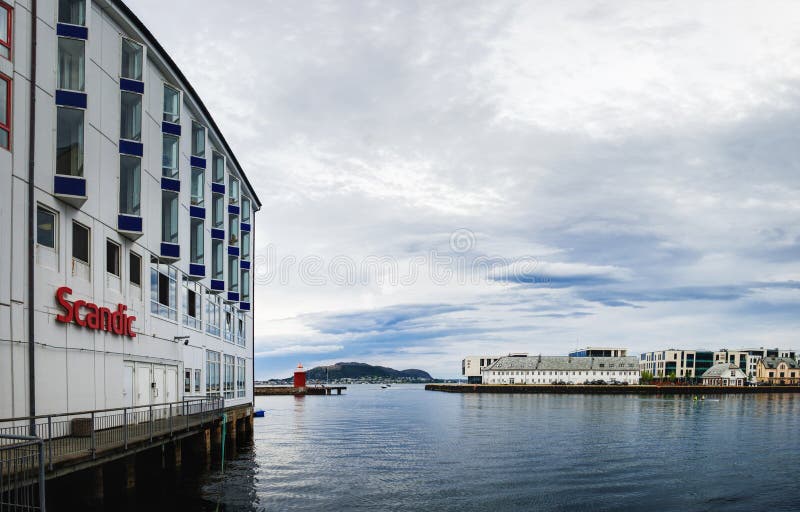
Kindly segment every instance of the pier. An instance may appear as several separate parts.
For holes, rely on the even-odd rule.
[[[9,419],[0,422],[0,504],[6,495],[31,495],[29,501],[39,503],[46,487],[65,488],[82,493],[101,503],[106,492],[115,493],[130,491],[136,486],[138,480],[158,477],[162,470],[179,468],[186,459],[205,466],[225,453],[235,453],[237,440],[252,437],[253,425],[253,409],[250,404],[226,407],[223,398],[208,398],[138,407],[86,411],[73,413]]]
[[[282,386],[256,386],[254,389],[254,396],[261,396],[294,395],[296,396],[315,395],[332,395],[335,390],[336,395],[341,395],[343,390],[347,390],[347,386],[312,386],[304,387]]]
[[[705,386],[693,385],[689,386],[675,385],[565,385],[539,384],[519,385],[507,384],[427,384],[424,390],[454,393],[485,393],[508,394],[603,394],[626,395],[699,395],[782,393],[800,393],[800,386]]]

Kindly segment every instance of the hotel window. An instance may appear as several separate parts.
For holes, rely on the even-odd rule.
[[[119,244],[107,239],[106,252],[107,267],[106,269],[107,273],[120,277],[121,273],[120,266],[120,255],[121,249]]]
[[[241,252],[241,256],[243,260],[250,260],[250,232],[242,232]]]
[[[85,41],[77,39],[58,37],[58,79],[57,88],[67,90],[84,92],[85,84]]]
[[[251,203],[249,198],[243,197],[241,204],[241,216],[242,222],[249,223],[250,221]]]
[[[72,108],[58,107],[57,112],[57,140],[56,173],[62,175],[83,176],[84,124],[84,111]]]
[[[141,256],[133,252],[129,252],[129,279],[130,283],[137,286],[141,287]]]
[[[143,55],[143,48],[140,44],[128,39],[122,38],[122,45],[121,68],[121,77],[135,80],[142,81]]]
[[[238,282],[239,278],[239,261],[237,257],[229,254],[228,265],[228,291],[233,292],[238,292],[239,290]]]
[[[236,385],[237,393],[237,397],[244,397],[246,394],[246,363],[244,358],[237,358],[237,380]]]
[[[215,336],[219,336],[220,332],[220,323],[221,301],[220,297],[218,295],[206,294],[206,332]]]
[[[120,155],[120,183],[119,212],[126,215],[139,216],[140,212],[141,180],[141,158],[125,155]]]
[[[179,138],[174,136],[165,134],[163,134],[162,175],[169,178],[177,178],[179,171]]]
[[[192,156],[204,158],[205,156],[205,127],[196,122],[192,121]]]
[[[56,213],[50,210],[40,206],[37,206],[37,245],[54,249],[56,248],[57,232],[57,223],[58,217]]]
[[[167,191],[162,191],[162,242],[178,244],[178,194]]]
[[[192,385],[192,372],[191,368],[186,368],[184,374],[185,374],[184,381],[184,393],[187,394],[191,393]]]
[[[202,330],[202,299],[201,286],[197,283],[188,281],[184,281],[183,314],[183,321],[184,325],[191,327],[195,329]]]
[[[204,176],[205,170],[201,168],[193,167],[191,169],[191,204],[197,206],[203,206],[204,202]]]
[[[166,84],[164,86],[164,93],[163,120],[167,122],[176,124],[180,122],[180,91]]]
[[[151,313],[173,320],[177,320],[176,303],[177,272],[173,267],[163,264],[159,264],[157,258],[151,258],[152,267],[151,270]]]
[[[241,271],[241,287],[242,291],[241,295],[241,300],[244,302],[251,302],[250,297],[250,271],[246,269]]]
[[[142,104],[142,96],[136,93],[125,91],[121,91],[121,97],[120,138],[126,140],[137,141],[141,141]]]
[[[229,201],[232,205],[238,203],[239,199],[239,181],[231,176],[229,179],[229,188],[228,193]]]
[[[201,370],[199,369],[195,369],[194,372],[194,389],[195,393],[200,393],[201,391]]]
[[[225,161],[224,157],[220,154],[214,151],[212,154],[212,183],[224,183],[225,167]]]
[[[224,229],[224,210],[225,212],[224,197],[220,194],[214,194],[212,201],[212,227],[219,229]]]
[[[224,280],[224,252],[223,241],[214,239],[216,240],[212,240],[212,252],[211,279],[218,280]]]
[[[3,2],[0,2],[0,56],[9,60],[11,56],[12,30],[12,10],[10,6]]]
[[[191,221],[190,244],[190,259],[191,263],[199,264],[203,264],[204,260],[204,221],[201,219],[192,218]]]
[[[233,307],[229,304],[225,304],[223,308],[223,334],[224,340],[229,342],[233,342],[234,332],[234,328]]]
[[[11,95],[12,91],[11,79],[1,74],[0,75],[0,147],[10,150],[11,134],[11,103],[12,99]]]
[[[206,376],[206,395],[212,397],[219,396],[220,390],[220,353],[208,350],[207,349],[206,356],[207,361]]]
[[[88,265],[90,264],[90,229],[74,221],[73,220],[72,231],[72,253],[73,259]]]
[[[235,357],[231,355],[224,355],[224,398],[234,398],[234,391],[235,381],[234,377],[235,367]]]
[[[246,326],[245,316],[243,312],[239,311],[236,315],[236,343],[241,346],[245,346],[245,342],[246,338],[245,333],[245,324]]]
[[[239,219],[238,215],[232,214],[229,217],[229,245],[236,245],[238,241],[239,231]]]
[[[59,0],[58,15],[58,22],[63,23],[82,26],[85,26],[85,0]]]

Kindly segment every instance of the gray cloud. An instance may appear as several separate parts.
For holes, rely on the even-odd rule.
[[[447,248],[449,233],[464,227],[476,233],[476,247],[466,256],[533,257],[540,263],[523,283],[488,278],[477,284],[439,286],[423,279],[411,287],[270,285],[256,287],[257,335],[260,374],[284,376],[286,346],[316,362],[363,357],[388,366],[420,367],[441,375],[456,375],[462,354],[481,350],[558,353],[579,343],[621,342],[635,351],[670,345],[797,345],[798,258],[800,248],[800,176],[795,133],[800,117],[800,71],[795,62],[800,8],[792,1],[760,6],[744,1],[706,4],[573,2],[239,2],[220,17],[219,2],[131,0],[130,4],[178,62],[211,109],[266,204],[257,221],[256,249],[273,244],[282,256],[388,255],[401,260]]]

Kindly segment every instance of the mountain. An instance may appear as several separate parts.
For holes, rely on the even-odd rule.
[[[315,367],[307,371],[307,380],[312,381],[331,381],[347,379],[354,380],[368,380],[419,382],[428,382],[433,380],[430,374],[422,370],[416,369],[396,370],[391,368],[356,362],[339,362],[333,365]]]

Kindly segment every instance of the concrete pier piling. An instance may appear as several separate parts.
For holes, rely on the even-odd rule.
[[[79,502],[68,508],[101,508],[117,499],[129,499],[132,493],[138,494],[164,485],[165,479],[179,479],[184,471],[205,471],[220,465],[223,445],[226,459],[236,458],[238,447],[250,440],[253,430],[253,408],[249,405],[229,408],[184,429],[171,429],[159,435],[141,437],[135,441],[129,438],[126,444],[61,461],[56,461],[46,475],[47,481],[46,491],[54,500],[73,495]],[[223,412],[225,417],[225,438],[223,441]],[[104,434],[96,432],[98,438]]]

